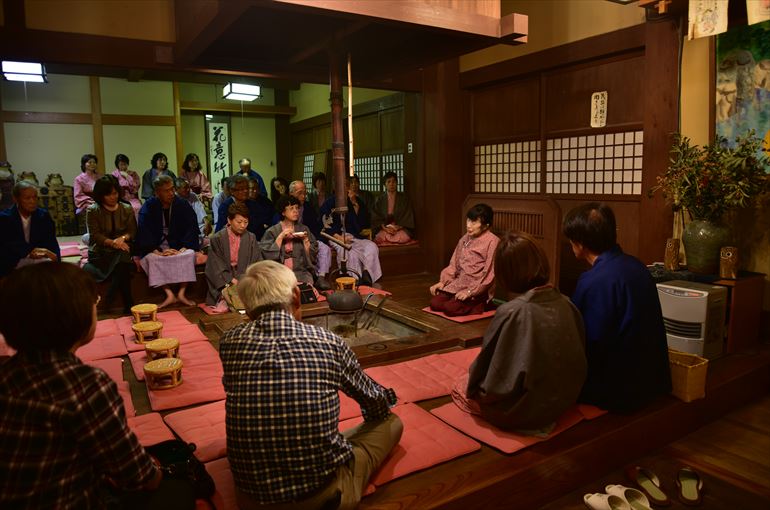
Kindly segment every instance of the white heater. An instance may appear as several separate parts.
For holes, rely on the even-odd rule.
[[[668,346],[673,349],[713,359],[722,355],[724,344],[724,331],[727,296],[727,289],[721,286],[676,280],[657,284],[667,336]]]

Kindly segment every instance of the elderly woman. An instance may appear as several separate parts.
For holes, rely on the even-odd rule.
[[[119,202],[120,186],[113,175],[101,177],[96,183],[93,192],[95,203],[87,210],[87,222],[90,235],[88,261],[84,268],[99,282],[112,278],[106,297],[107,309],[118,289],[122,293],[124,313],[130,313],[130,309],[133,304],[130,282],[131,271],[134,266],[131,256],[133,242],[136,237],[137,227],[136,218],[130,205]]]
[[[194,302],[188,299],[185,294],[187,284],[196,281],[195,270],[195,251],[199,249],[199,240],[196,215],[187,201],[175,195],[174,182],[171,176],[161,175],[154,182],[155,196],[146,201],[140,212],[136,245],[138,253],[143,256],[141,265],[146,274],[152,287],[162,287],[167,297],[158,307],[165,307],[177,301],[190,306],[195,306]],[[176,283],[180,284],[176,297],[169,286]]]
[[[141,199],[146,200],[152,197],[154,192],[153,185],[157,177],[164,175],[169,176],[175,181],[176,177],[174,173],[167,168],[168,164],[168,157],[163,153],[159,152],[154,154],[151,159],[151,168],[144,172],[142,178]]]
[[[477,359],[470,366],[466,393],[469,410],[480,414],[489,422],[500,428],[534,433],[550,431],[558,418],[576,403],[587,374],[584,327],[580,313],[570,300],[548,283],[550,274],[548,261],[542,249],[532,237],[522,232],[504,233],[496,249],[494,261],[495,274],[499,285],[515,297],[499,307],[484,336],[482,347]]]
[[[84,154],[81,159],[81,173],[74,179],[73,188],[76,211],[76,215],[84,214],[87,208],[91,206],[94,202],[92,196],[94,185],[99,176],[97,172],[98,166],[98,159],[96,155],[92,154]]]
[[[185,178],[189,184],[193,192],[200,198],[205,201],[211,201],[213,196],[210,183],[204,172],[202,171],[198,155],[194,153],[186,154],[185,160],[182,165],[182,171],[180,177]]]
[[[308,227],[300,222],[299,213],[300,201],[296,198],[286,194],[280,198],[275,207],[282,219],[266,231],[261,241],[262,249],[265,259],[277,261],[293,270],[298,281],[313,285],[315,280],[315,266],[318,254],[318,243]]]
[[[0,286],[0,332],[17,354],[3,362],[0,372],[0,406],[3,412],[0,435],[3,453],[0,457],[0,497],[5,508],[151,508],[169,498],[180,504],[179,508],[192,508],[195,504],[191,486],[175,480],[162,480],[161,472],[127,424],[124,406],[115,382],[102,370],[82,363],[73,353],[78,348],[92,341],[96,326],[98,296],[93,278],[75,265],[63,262],[25,267],[11,274]]]
[[[375,200],[372,212],[372,229],[377,231],[375,242],[382,245],[405,244],[412,240],[412,234],[415,227],[413,209],[409,198],[405,193],[397,191],[398,179],[395,172],[389,171],[383,177],[384,186],[386,191]]]
[[[281,196],[287,195],[289,186],[288,182],[282,177],[277,176],[272,178],[270,184],[270,197],[271,201],[275,204]]]
[[[118,181],[121,190],[120,199],[130,204],[134,211],[136,217],[138,217],[139,210],[141,209],[141,202],[138,196],[140,181],[139,175],[134,171],[129,169],[129,158],[123,154],[118,154],[115,158],[115,170],[111,173]]]
[[[254,234],[248,231],[249,215],[248,207],[242,203],[234,203],[229,206],[227,216],[227,226],[210,237],[210,247],[206,264],[205,273],[208,284],[207,304],[215,307],[215,312],[224,312],[229,309],[222,296],[222,291],[232,285],[237,285],[239,279],[245,272],[249,265],[263,258],[259,243]]]
[[[492,224],[493,214],[492,208],[485,204],[479,204],[468,210],[466,224],[466,233],[458,242],[449,264],[441,273],[439,282],[430,287],[430,293],[434,296],[429,304],[432,310],[442,312],[449,316],[473,315],[483,312],[487,303],[492,299],[494,291],[494,255],[499,239],[489,230]]]

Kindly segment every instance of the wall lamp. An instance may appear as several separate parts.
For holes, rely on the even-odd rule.
[[[223,97],[230,100],[253,101],[261,96],[260,93],[261,91],[260,86],[235,83],[227,83],[223,89]]]

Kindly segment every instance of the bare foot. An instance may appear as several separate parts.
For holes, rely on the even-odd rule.
[[[158,309],[161,309],[171,305],[177,301],[176,297],[173,296],[173,295],[169,295],[161,304],[158,305]]]
[[[196,303],[187,298],[185,295],[181,294],[177,296],[178,301],[179,301],[189,306],[196,306]]]

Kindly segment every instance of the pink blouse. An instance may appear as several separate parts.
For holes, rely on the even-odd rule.
[[[211,185],[205,174],[201,171],[187,171],[183,170],[179,175],[188,181],[193,192],[194,192],[200,197],[208,200],[212,199]]]
[[[92,193],[96,180],[100,177],[97,175],[93,175],[86,171],[78,175],[74,180],[73,188],[76,210],[76,214],[80,214],[84,210],[95,202],[90,195]]]
[[[241,236],[234,234],[230,228],[227,228],[228,234],[230,254],[230,263],[231,267],[237,267],[238,263],[240,244],[241,240]]]
[[[441,290],[453,294],[465,290],[470,290],[472,296],[478,296],[486,292],[490,300],[494,295],[494,253],[500,239],[488,230],[477,237],[473,237],[466,233],[459,241],[448,266],[441,272],[440,281],[444,284]]]

